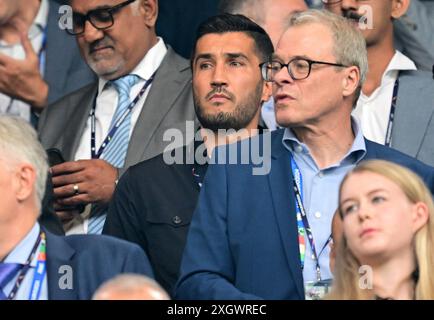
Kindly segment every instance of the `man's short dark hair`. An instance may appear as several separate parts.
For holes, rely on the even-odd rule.
[[[253,39],[256,52],[261,61],[267,61],[274,51],[273,45],[270,38],[263,28],[245,16],[237,14],[225,14],[222,14],[211,17],[199,25],[196,35],[195,43],[191,57],[191,62],[194,59],[197,43],[200,38],[208,34],[222,34],[230,32],[239,32],[244,33],[248,36]]]

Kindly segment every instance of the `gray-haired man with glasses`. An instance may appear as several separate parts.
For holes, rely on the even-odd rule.
[[[118,178],[129,166],[162,153],[169,142],[162,139],[166,129],[176,128],[185,134],[186,128],[185,121],[195,119],[191,90],[191,73],[188,62],[179,56],[156,35],[155,28],[158,12],[158,0],[72,0],[73,19],[72,28],[65,30],[77,40],[82,56],[99,77],[98,82],[88,86],[55,103],[42,115],[39,129],[41,140],[45,148],[58,148],[67,162],[52,167],[54,194],[56,198],[55,206],[63,219],[67,233],[101,233],[105,219],[105,209],[113,194]],[[88,206],[80,215],[75,208],[92,203],[92,211]]]
[[[254,162],[234,164],[209,165],[190,228],[175,297],[186,299],[320,299],[327,291],[332,279],[329,263],[332,218],[337,206],[339,184],[347,172],[363,160],[377,158],[397,162],[414,170],[422,176],[430,187],[434,191],[434,169],[397,151],[364,139],[360,129],[351,116],[353,106],[358,97],[367,69],[367,56],[364,38],[346,19],[325,11],[310,10],[293,15],[289,21],[289,27],[283,34],[270,61],[261,65],[264,80],[272,81],[277,123],[284,128],[271,133],[271,148],[270,171],[267,175],[253,175]],[[259,150],[267,143],[259,138]],[[243,147],[239,143],[237,151],[242,152]]]
[[[287,68],[288,72],[294,80],[301,80],[306,79],[310,75],[312,68],[312,64],[318,64],[334,66],[339,67],[349,67],[342,64],[332,63],[312,60],[304,58],[294,58],[286,64],[274,60],[270,62],[265,62],[260,64],[262,76],[266,81],[273,82],[276,74],[282,70],[283,66]]]

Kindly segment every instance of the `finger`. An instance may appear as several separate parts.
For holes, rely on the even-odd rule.
[[[64,198],[66,198],[86,193],[85,190],[83,190],[79,184],[70,184],[68,185],[63,186],[59,187],[56,187],[53,189],[54,197],[59,201]],[[77,186],[77,190],[73,187]]]
[[[82,170],[85,168],[82,161],[69,161],[71,162],[67,162],[51,167],[51,172],[53,176],[68,174],[77,172]]]
[[[21,33],[20,38],[21,36],[21,43],[24,49],[25,54],[26,58],[33,57],[37,56],[36,55],[36,53],[34,50],[30,40],[28,37],[29,36],[25,33]]]
[[[6,66],[14,62],[16,60],[11,57],[7,55],[3,54],[0,53],[0,65],[2,66]]]
[[[65,206],[77,206],[83,204],[87,204],[91,202],[89,199],[89,196],[86,194],[81,194],[73,196],[67,198],[59,199],[57,201],[60,205]]]
[[[58,175],[52,178],[52,183],[54,187],[59,187],[74,184],[83,183],[84,179],[83,175],[80,170],[79,172],[68,174]]]

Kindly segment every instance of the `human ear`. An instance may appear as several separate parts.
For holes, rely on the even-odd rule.
[[[264,81],[262,93],[261,100],[261,102],[265,102],[269,100],[272,94],[272,83],[270,82]]]
[[[150,28],[154,28],[157,20],[158,14],[158,1],[156,0],[140,0],[140,6],[139,8],[140,12],[143,16],[144,17],[146,26]]]
[[[410,0],[393,0],[392,2],[392,6],[391,17],[394,19],[398,19],[404,15],[407,11],[410,4]]]
[[[16,172],[14,177],[15,183],[15,195],[17,200],[21,202],[27,199],[35,192],[35,188],[36,172],[33,166],[29,164],[22,164],[17,167]]]
[[[355,66],[351,66],[346,68],[345,72],[345,76],[342,81],[342,85],[343,93],[344,96],[351,96],[356,90],[359,85],[360,79],[360,73],[359,69]]]
[[[418,231],[420,229],[426,224],[427,224],[429,217],[429,210],[427,205],[423,202],[417,202],[413,207],[412,217],[413,231],[414,233]]]

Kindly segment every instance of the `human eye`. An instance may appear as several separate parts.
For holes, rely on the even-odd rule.
[[[372,198],[372,203],[377,204],[383,203],[386,199],[385,197],[380,195],[377,195]]]
[[[295,60],[292,62],[292,66],[298,70],[302,70],[303,71],[309,68],[309,63],[307,61],[303,60]]]
[[[213,65],[209,62],[203,61],[205,62],[200,62],[198,66],[200,70],[206,70],[211,68],[212,66]]]
[[[358,209],[358,205],[355,203],[349,203],[342,206],[341,210],[344,216],[348,215],[357,211]]]
[[[276,72],[280,71],[282,69],[283,65],[278,61],[275,61],[271,62],[268,66],[268,68]]]
[[[99,10],[95,10],[90,13],[91,18],[97,21],[102,22],[110,22],[112,18],[111,14],[108,9],[97,9]]]
[[[230,60],[229,63],[230,66],[233,67],[239,67],[244,66],[244,63],[238,60]]]

